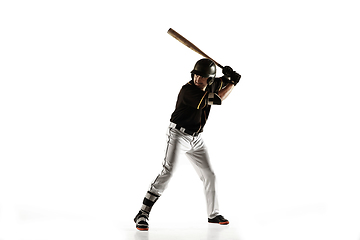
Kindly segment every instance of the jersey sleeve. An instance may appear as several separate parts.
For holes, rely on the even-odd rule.
[[[217,93],[222,89],[226,87],[226,86],[229,82],[229,80],[224,76],[220,78],[215,78],[214,82],[211,86],[211,92],[213,93]]]

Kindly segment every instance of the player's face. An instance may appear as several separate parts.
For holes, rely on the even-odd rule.
[[[201,76],[194,74],[194,82],[196,86],[203,90],[205,90],[205,89],[207,85],[207,78],[205,78]]]

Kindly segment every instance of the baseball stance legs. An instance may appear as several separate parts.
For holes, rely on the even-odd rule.
[[[215,175],[210,165],[208,153],[203,141],[200,135],[195,137],[184,133],[174,128],[169,128],[168,135],[167,133],[168,138],[165,156],[163,163],[163,167],[160,173],[151,184],[149,189],[144,198],[142,206],[140,211],[134,220],[136,223],[139,230],[148,230],[148,225],[147,221],[152,207],[165,190],[172,176],[173,172],[176,167],[177,161],[180,154],[185,154],[189,159],[203,183],[204,185],[204,189],[207,205],[207,213],[209,218],[213,218],[219,215],[218,204],[216,193]]]

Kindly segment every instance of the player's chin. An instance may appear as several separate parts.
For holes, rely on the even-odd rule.
[[[195,85],[199,88],[203,89],[205,85],[203,84],[195,83]]]

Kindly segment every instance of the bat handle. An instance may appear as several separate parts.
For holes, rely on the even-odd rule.
[[[220,64],[218,63],[213,60],[217,66],[221,68],[221,69],[225,68]]]

